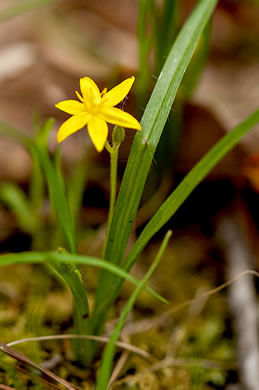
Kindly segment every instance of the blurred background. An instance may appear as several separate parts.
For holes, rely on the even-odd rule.
[[[55,154],[57,129],[68,117],[54,107],[58,101],[75,98],[74,90],[78,90],[80,77],[88,76],[95,80],[101,90],[105,87],[110,88],[126,78],[135,75],[136,81],[125,103],[125,110],[140,119],[164,62],[178,32],[195,5],[195,0],[170,1],[108,0],[47,0],[35,1],[1,0],[0,6],[0,251],[13,252],[34,249],[55,249],[59,244],[58,232],[53,240],[48,239],[55,229],[46,194],[41,203],[38,222],[31,222],[26,202],[33,172],[31,157],[21,144],[11,135],[13,130],[33,137],[40,124],[50,117],[55,119],[49,139],[49,151]],[[258,106],[259,96],[259,8],[257,0],[221,0],[197,48],[189,68],[183,80],[155,157],[131,238],[132,242],[165,199],[187,173],[216,142]],[[259,127],[252,131],[222,161],[196,190],[146,250],[146,254],[134,271],[137,277],[142,277],[166,229],[174,229],[174,239],[154,278],[154,288],[175,304],[222,283],[235,273],[226,255],[237,239],[249,251],[248,260],[237,272],[250,268],[259,270],[258,235],[259,218],[258,203],[259,181]],[[71,184],[78,176],[81,184],[80,201],[82,206],[76,213],[79,230],[79,252],[99,256],[109,204],[109,157],[106,151],[100,154],[96,152],[86,132],[82,130],[60,145],[62,166],[66,182]],[[43,272],[30,267],[18,266],[11,276],[8,268],[1,270],[0,295],[4,299],[0,310],[8,316],[0,314],[0,325],[13,324],[4,334],[8,340],[30,334],[43,333],[50,329],[46,324],[48,307],[56,307],[61,293],[51,279],[47,283]],[[235,323],[227,291],[214,297],[213,308],[194,307],[194,312],[182,313],[176,319],[177,329],[184,329],[184,336],[176,347],[180,356],[236,360],[240,357],[236,349]],[[240,371],[235,367],[207,371],[196,367],[164,373],[163,388],[224,389],[239,389]],[[147,330],[140,342],[138,333],[134,341],[147,345],[162,354],[166,347],[167,337],[171,332],[164,323],[160,328]],[[143,294],[136,309],[136,318],[150,318],[160,313],[159,303],[154,305],[150,298]],[[47,285],[52,292],[44,309],[30,299],[26,303],[18,297],[21,291],[27,291],[27,284],[40,301],[47,299],[36,285]],[[119,164],[119,182],[126,164],[135,131],[127,130],[125,140],[120,149]],[[60,324],[71,310],[63,300],[60,306],[60,317],[54,320],[56,332],[60,331]],[[96,276],[93,270],[87,276],[89,292],[94,293]],[[226,231],[239,231],[232,241],[222,228],[227,219],[233,223]],[[117,315],[130,288],[126,286],[113,314]],[[21,317],[28,326],[21,325],[18,331],[11,327]],[[125,372],[134,366],[134,373],[139,371],[139,362],[130,361]],[[159,379],[150,373],[154,389],[159,389]],[[252,281],[253,294],[258,296],[259,282]],[[35,238],[35,225],[41,234]],[[152,345],[153,338],[161,343]],[[39,311],[44,314],[36,321]],[[177,387],[180,381],[186,387]],[[192,324],[187,320],[189,315],[192,319]]]

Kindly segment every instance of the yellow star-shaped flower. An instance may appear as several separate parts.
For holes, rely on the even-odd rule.
[[[141,130],[140,123],[131,115],[115,107],[119,103],[123,100],[130,90],[135,79],[134,77],[128,78],[108,92],[106,87],[101,94],[99,89],[93,80],[88,77],[80,78],[80,86],[82,97],[76,90],[76,95],[80,101],[72,100],[66,100],[56,104],[56,107],[65,112],[73,116],[63,123],[59,129],[57,135],[57,141],[61,142],[69,136],[87,125],[89,134],[92,141],[98,152],[103,150],[108,134],[108,127],[107,122],[124,127]]]

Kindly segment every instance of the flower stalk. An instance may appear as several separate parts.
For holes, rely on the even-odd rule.
[[[106,249],[111,225],[116,198],[117,182],[117,177],[118,159],[119,145],[114,143],[112,147],[106,140],[105,146],[106,150],[109,152],[110,156],[110,195],[109,208],[107,224],[105,236],[105,239],[102,252],[102,256],[103,258],[106,250]]]

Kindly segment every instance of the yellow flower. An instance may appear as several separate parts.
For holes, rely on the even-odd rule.
[[[89,135],[98,152],[103,150],[108,134],[108,127],[107,122],[124,127],[141,130],[140,124],[134,117],[118,108],[114,107],[124,99],[130,90],[135,79],[134,77],[128,78],[108,92],[106,87],[100,94],[99,89],[93,80],[88,77],[80,78],[80,86],[82,97],[76,90],[76,94],[80,102],[75,100],[66,100],[56,104],[56,107],[65,112],[73,116],[62,124],[57,134],[57,141],[61,142],[70,135],[81,129],[87,124]]]

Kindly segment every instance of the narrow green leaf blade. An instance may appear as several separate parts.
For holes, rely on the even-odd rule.
[[[134,263],[138,255],[153,236],[174,214],[187,198],[190,194],[223,157],[232,149],[245,134],[259,122],[259,108],[241,123],[223,137],[200,161],[188,174],[174,191],[167,199],[148,223],[135,243],[126,260],[125,265],[125,269],[129,270]]]
[[[139,55],[139,64],[138,75],[135,86],[137,94],[137,104],[138,108],[146,106],[147,98],[147,93],[150,83],[151,76],[150,73],[150,64],[149,57],[151,49],[154,43],[155,36],[154,32],[155,8],[155,4],[154,0],[140,0],[139,3],[138,12],[137,31]]]
[[[37,227],[38,223],[36,216],[34,214],[31,206],[23,191],[15,184],[11,183],[3,183],[0,187],[0,199],[7,205],[17,218],[18,224],[22,230],[28,233],[33,234]]]
[[[30,148],[32,141],[32,139],[27,136],[21,131],[11,124],[7,122],[3,121],[0,121],[0,134],[8,137],[9,138],[13,139],[17,142],[21,143],[23,145],[28,149]]]
[[[180,83],[204,28],[206,25],[213,11],[216,4],[216,0],[201,0],[198,5],[190,17],[181,31],[172,49],[160,75],[145,111],[141,123],[142,127],[142,131],[136,134],[116,205],[108,244],[105,257],[118,265],[122,260],[124,252],[140,200],[153,157],[155,151]]]
[[[107,388],[110,376],[112,364],[113,359],[115,350],[115,346],[118,339],[121,331],[126,321],[127,317],[129,313],[132,309],[136,300],[138,295],[144,287],[159,263],[162,257],[167,246],[169,240],[172,234],[172,231],[168,231],[153,262],[148,271],[144,277],[139,283],[137,287],[129,299],[123,310],[119,320],[115,328],[105,349],[102,359],[100,371],[97,378],[97,390],[106,390]]]
[[[105,258],[106,259],[116,264],[120,264],[123,259],[124,253],[139,204],[150,167],[153,157],[163,129],[179,86],[194,51],[202,33],[216,5],[217,0],[201,0],[183,27],[174,44],[160,75],[145,111],[141,122],[142,130],[136,134],[131,151],[117,201],[115,207]],[[96,301],[94,312],[93,331],[98,333],[102,327],[102,323],[105,317],[105,313],[100,313],[99,307],[108,299],[107,295],[108,287],[111,283],[110,279],[103,271],[101,273],[96,294]],[[107,302],[107,311],[109,306]]]
[[[135,285],[139,286],[139,281],[123,269],[105,260],[89,256],[80,255],[76,254],[52,252],[32,252],[13,253],[9,254],[0,255],[0,266],[6,266],[16,264],[25,264],[44,263],[53,265],[60,264],[65,264],[69,266],[72,264],[83,265],[91,266],[104,269],[107,271],[112,273],[123,279],[127,280]],[[156,292],[155,294],[160,297]]]
[[[57,216],[58,220],[63,231],[68,249],[70,252],[75,253],[76,251],[76,246],[75,229],[74,222],[72,217],[67,199],[65,192],[64,184],[62,180],[61,176],[57,171],[55,167],[48,154],[48,152],[44,145],[36,144],[35,149],[45,175],[52,204]]]
[[[190,172],[163,204],[144,229],[132,248],[127,257],[124,264],[124,269],[129,271],[139,255],[150,240],[154,235],[174,214],[194,189],[224,156],[237,144],[240,139],[244,135],[259,122],[259,110],[257,110],[248,117],[234,129],[223,137],[199,162]],[[113,302],[120,290],[122,282],[118,280],[114,282],[114,292],[110,291],[109,301]],[[108,302],[104,300],[102,308]]]

